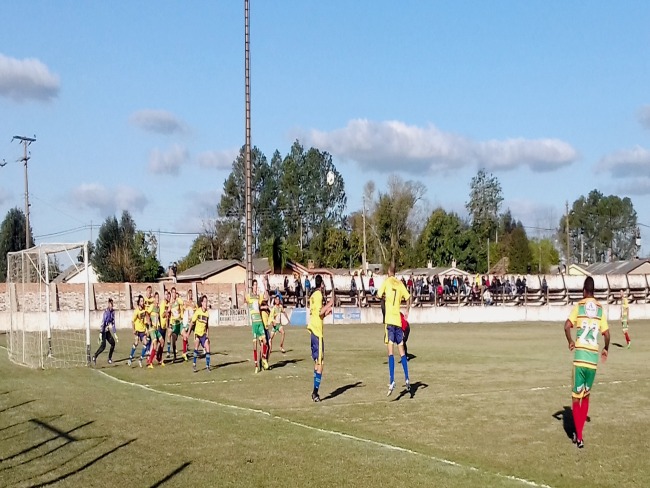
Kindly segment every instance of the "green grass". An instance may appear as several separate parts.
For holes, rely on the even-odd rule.
[[[396,363],[397,391],[386,398],[387,368],[381,326],[330,326],[326,331],[326,359],[320,404],[311,403],[312,370],[308,336],[304,329],[292,328],[287,332],[287,354],[274,353],[270,361],[277,367],[257,375],[253,373],[250,330],[239,328],[214,329],[212,334],[216,371],[192,373],[191,364],[173,364],[152,370],[127,367],[125,360],[108,367],[104,352],[96,369],[82,368],[36,371],[10,364],[4,350],[0,362],[0,486],[233,486],[267,486],[290,487],[320,486],[525,487],[523,480],[554,487],[612,487],[643,486],[650,478],[648,462],[650,382],[647,376],[649,323],[633,322],[630,329],[634,342],[631,351],[612,344],[610,359],[598,371],[585,432],[585,450],[577,450],[566,435],[561,414],[570,404],[571,359],[560,324],[541,324],[413,326],[409,343],[411,380],[417,387],[413,398],[401,391],[402,368]],[[126,358],[129,345],[123,332],[114,358]],[[613,343],[624,343],[618,325],[613,325]]]

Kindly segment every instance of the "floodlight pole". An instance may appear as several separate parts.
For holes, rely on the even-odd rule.
[[[36,141],[36,139],[22,136],[14,136],[11,140],[18,140],[24,146],[24,153],[23,158],[19,161],[22,161],[24,165],[25,196],[25,222],[26,226],[25,233],[25,249],[30,249],[30,232],[29,234],[30,223],[29,214],[30,216],[29,203],[28,180],[28,172],[27,165],[29,158],[27,149],[30,144]]]
[[[368,270],[367,267],[367,260],[366,237],[366,215],[365,198],[365,194],[363,197],[363,211],[362,215],[363,225],[363,247],[362,266],[364,274],[367,274]]]
[[[246,287],[248,292],[252,291],[253,274],[252,253],[252,194],[251,181],[252,177],[251,162],[251,117],[250,108],[251,104],[250,95],[250,21],[249,0],[244,0],[245,12],[245,191],[246,211],[245,215],[246,223],[246,242],[245,246],[246,272],[247,280]]]

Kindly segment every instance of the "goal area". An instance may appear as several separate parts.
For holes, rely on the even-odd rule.
[[[34,368],[56,368],[88,365],[90,360],[90,292],[87,243],[41,244],[25,250],[7,253],[7,291],[9,299],[10,323],[7,349],[11,362]]]

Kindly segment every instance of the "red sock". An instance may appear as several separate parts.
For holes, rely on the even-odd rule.
[[[153,361],[155,356],[156,356],[156,348],[153,346],[152,346],[148,361],[148,364],[152,364]]]
[[[629,335],[627,331],[624,332],[624,333],[627,345],[628,344],[630,343],[630,339]]]
[[[189,342],[185,339],[183,339],[183,352],[184,354],[187,353],[188,343]]]
[[[253,351],[253,352],[254,361],[256,365],[257,367],[258,357],[257,351],[256,347]]]
[[[266,359],[268,354],[268,348],[267,344],[263,344],[262,347],[262,358]]]
[[[583,428],[585,424],[588,416],[589,404],[589,396],[585,396],[582,400],[582,422]]]
[[[582,440],[583,424],[581,420],[582,416],[582,408],[581,404],[579,400],[574,399],[573,402],[572,407],[574,423],[576,434],[577,440]]]

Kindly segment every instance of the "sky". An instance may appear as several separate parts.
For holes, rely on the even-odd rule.
[[[471,178],[482,167],[500,180],[506,207],[529,228],[529,237],[557,226],[566,204],[593,190],[631,198],[641,224],[650,225],[650,2],[644,1],[444,1],[334,0],[250,0],[252,142],[270,159],[276,149],[286,156],[294,140],[330,153],[346,184],[349,212],[361,209],[363,183],[372,179],[381,192],[392,174],[424,183],[428,205],[464,214]],[[0,169],[0,214],[25,204],[21,146],[12,136],[35,137],[29,160],[30,221],[38,243],[96,240],[99,225],[108,217],[129,209],[140,229],[160,232],[160,259],[164,267],[186,255],[195,236],[215,214],[219,196],[245,134],[244,47],[244,1],[36,1],[2,3],[0,22],[0,158],[8,163]],[[650,254],[650,228],[641,225],[643,256]]]

